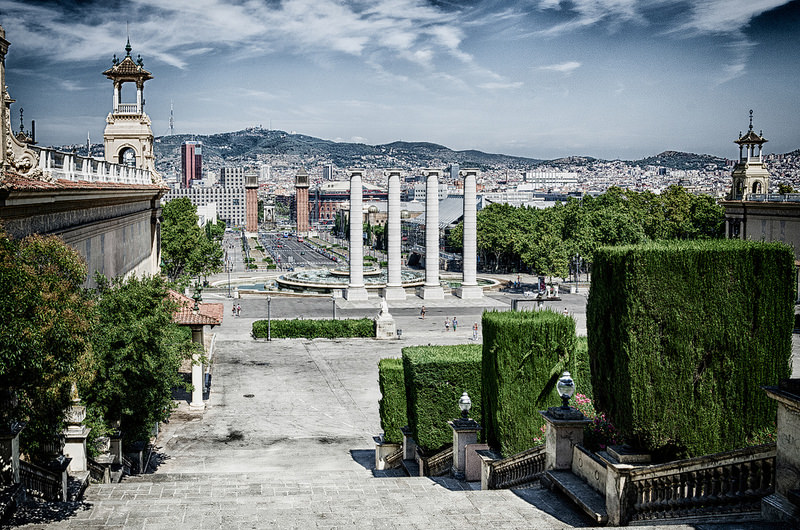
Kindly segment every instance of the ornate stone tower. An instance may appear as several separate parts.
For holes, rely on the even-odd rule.
[[[296,195],[296,202],[297,234],[305,236],[308,232],[309,228],[309,215],[308,200],[309,178],[304,168],[301,168],[296,175],[296,181],[295,185]]]
[[[252,170],[247,170],[244,175],[245,181],[245,210],[246,214],[245,223],[245,230],[249,233],[257,233],[258,229],[258,199],[257,195],[258,187],[258,173]]]
[[[141,55],[135,62],[131,55],[131,47],[129,39],[125,47],[126,55],[121,61],[114,55],[111,68],[102,73],[113,82],[113,107],[106,120],[107,124],[104,134],[105,159],[109,162],[121,164],[147,169],[153,174],[154,182],[160,182],[160,178],[155,170],[155,161],[153,147],[153,134],[150,126],[151,121],[144,111],[145,100],[143,96],[143,88],[146,81],[153,78],[152,74],[144,69]],[[136,102],[122,102],[122,88],[125,83],[136,83]]]
[[[769,174],[763,163],[762,156],[762,145],[767,142],[762,133],[756,134],[753,129],[753,112],[751,109],[749,131],[733,142],[739,144],[740,156],[732,172],[732,186],[730,200],[747,200],[747,196],[751,194],[764,194],[769,193]]]

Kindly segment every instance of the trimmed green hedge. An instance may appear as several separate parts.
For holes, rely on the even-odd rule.
[[[444,446],[452,443],[453,437],[452,430],[447,422],[459,417],[461,412],[457,402],[463,393],[467,391],[473,403],[469,416],[480,423],[482,419],[481,412],[481,345],[456,345],[454,346],[423,346],[402,348],[402,353],[407,405],[408,425],[416,442],[423,452],[428,453],[437,451]]]
[[[584,349],[576,349],[575,320],[558,312],[546,310],[533,312],[484,312],[482,317],[483,345],[482,368],[484,429],[487,443],[507,457],[535,446],[533,439],[542,436],[540,429],[545,423],[538,411],[561,403],[555,389],[556,382],[564,371],[570,371],[576,383],[577,391],[582,393],[589,388],[588,381],[580,381],[576,352],[586,354]]]
[[[378,367],[378,380],[382,397],[379,401],[379,409],[380,419],[385,441],[391,443],[402,443],[402,435],[400,429],[408,424],[406,409],[406,397],[402,359],[394,358],[387,358],[379,360]]]
[[[790,375],[791,333],[794,320],[794,257],[790,248],[782,244],[732,240],[654,243],[640,246],[605,247],[594,252],[592,281],[587,308],[587,324],[595,404],[630,440],[666,458],[714,453],[742,447],[749,435],[775,421],[776,406],[759,387],[774,384]]]
[[[375,336],[374,321],[368,318],[361,319],[346,319],[302,320],[298,319],[292,320],[271,320],[271,338],[343,338],[356,337],[367,338]],[[268,323],[266,319],[253,322],[252,331],[254,338],[266,338],[268,331]]]

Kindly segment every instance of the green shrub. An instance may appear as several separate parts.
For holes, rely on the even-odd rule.
[[[578,390],[583,393],[588,384],[579,380],[576,368],[581,364],[576,362],[577,354],[586,350],[576,349],[575,322],[572,318],[556,312],[547,310],[532,312],[484,312],[482,320],[483,338],[483,360],[482,367],[484,426],[487,443],[507,457],[534,446],[544,421],[538,411],[561,403],[555,389],[556,381],[564,371],[570,371],[574,376]]]
[[[385,441],[391,443],[402,443],[401,428],[407,425],[406,398],[402,359],[392,358],[380,359],[378,364],[379,384],[382,397],[379,401],[379,409],[380,419]]]
[[[388,266],[388,262],[386,261],[380,261],[379,263],[379,267],[382,268],[387,268]]]
[[[271,338],[333,338],[356,337],[366,338],[375,336],[374,323],[369,317],[364,319],[312,320],[281,320],[271,319]],[[255,338],[266,338],[268,333],[268,323],[265,319],[253,322],[252,333]]]
[[[377,261],[377,258],[374,257],[370,255],[366,255],[362,258],[367,262],[372,262]]]
[[[577,336],[575,346],[575,362],[571,374],[577,386],[576,392],[580,393],[586,398],[593,401],[594,397],[593,389],[591,381],[591,376],[590,361],[588,349],[588,337],[584,336]]]
[[[469,416],[481,423],[481,345],[456,345],[454,346],[423,346],[403,348],[402,354],[407,404],[408,425],[416,442],[423,452],[432,453],[444,446],[452,443],[452,430],[446,422],[460,417],[458,401],[464,391],[468,392],[473,405]]]
[[[248,269],[256,269],[259,267],[256,264],[252,263],[248,263],[247,266]]]
[[[273,263],[269,263],[266,268],[269,269],[276,269],[277,267],[277,265]]]
[[[742,447],[744,440],[774,420],[777,406],[759,388],[789,377],[794,306],[794,261],[792,250],[784,244],[726,240],[697,242],[679,242],[603,248],[595,252],[591,287],[587,309],[587,327],[595,403],[630,440],[666,458],[714,453]]]

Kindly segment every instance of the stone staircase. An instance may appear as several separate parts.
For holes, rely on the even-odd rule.
[[[545,489],[474,491],[469,484],[448,478],[405,477],[395,476],[400,471],[377,472],[358,470],[284,476],[280,473],[178,474],[152,474],[126,478],[122,483],[90,485],[82,503],[63,503],[60,511],[43,511],[40,505],[23,505],[9,522],[10,526],[61,528],[163,528],[179,526],[193,528],[312,528],[316,527],[401,528],[560,528],[586,525],[586,521],[568,507],[567,503]],[[536,506],[551,506],[546,512]]]

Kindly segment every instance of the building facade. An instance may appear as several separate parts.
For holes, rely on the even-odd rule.
[[[193,180],[196,181],[202,180],[203,176],[202,171],[202,143],[195,141],[186,141],[181,144],[181,178],[180,180],[182,189],[191,187]]]

